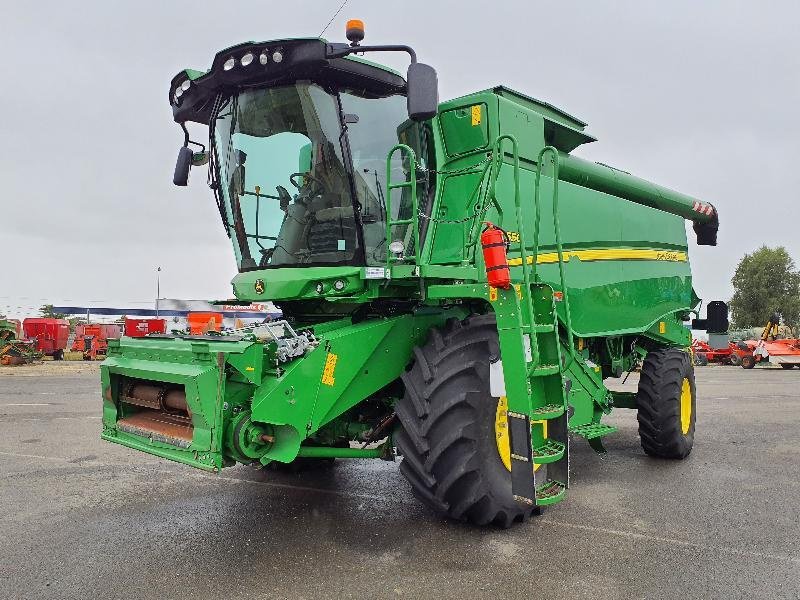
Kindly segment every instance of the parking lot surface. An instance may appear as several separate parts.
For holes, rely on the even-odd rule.
[[[639,448],[635,412],[621,409],[606,420],[620,429],[605,442],[609,454],[600,457],[577,439],[572,446],[572,486],[566,500],[530,521],[507,530],[477,528],[442,520],[417,503],[394,463],[379,461],[339,461],[333,469],[292,475],[240,466],[213,475],[100,441],[99,375],[95,366],[76,371],[0,376],[0,598],[441,598],[800,598],[800,370],[698,367],[698,420],[694,451],[685,462],[648,459]],[[636,389],[633,375],[625,389]]]

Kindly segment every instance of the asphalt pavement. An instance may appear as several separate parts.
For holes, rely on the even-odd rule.
[[[572,447],[572,486],[565,501],[527,523],[506,530],[473,527],[440,519],[415,501],[396,464],[379,461],[340,461],[333,469],[292,475],[240,466],[213,475],[101,441],[98,373],[94,368],[82,373],[50,371],[44,376],[0,375],[0,599],[132,598],[138,600],[172,598],[590,598],[595,599],[800,598],[800,370],[711,367],[698,368],[698,420],[695,447],[688,460],[677,462],[648,459],[640,449],[634,412],[621,409],[606,420],[620,429],[605,442],[609,454],[600,457],[578,440]],[[625,388],[636,389],[633,376]]]

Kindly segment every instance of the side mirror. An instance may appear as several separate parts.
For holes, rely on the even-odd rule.
[[[728,307],[726,303],[722,301],[712,301],[708,303],[706,311],[708,316],[704,319],[694,319],[692,322],[692,329],[704,330],[710,333],[723,334],[727,332],[729,328]]]
[[[428,65],[420,63],[413,63],[408,66],[407,77],[407,106],[409,118],[415,121],[423,121],[434,117],[438,110],[438,79],[435,69]]]
[[[723,333],[727,332],[729,328],[728,307],[726,303],[722,301],[711,301],[707,307],[707,319],[708,331],[712,333]]]
[[[193,158],[193,152],[187,145],[180,148],[177,159],[173,179],[174,186],[187,186],[189,174],[192,164]]]

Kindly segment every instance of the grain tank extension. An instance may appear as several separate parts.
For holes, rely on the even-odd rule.
[[[218,52],[208,71],[181,70],[167,91],[174,117],[185,133],[173,182],[186,186],[190,171],[205,165],[224,231],[230,239],[239,272],[231,284],[239,303],[273,301],[283,313],[283,320],[230,332],[195,336],[159,335],[111,340],[102,369],[103,439],[212,472],[241,463],[287,465],[346,458],[401,459],[400,468],[414,494],[432,509],[451,518],[506,526],[564,498],[570,484],[569,447],[582,438],[600,452],[602,438],[616,430],[602,419],[615,408],[637,409],[642,447],[648,454],[669,459],[685,459],[694,442],[695,388],[687,323],[701,303],[693,291],[684,219],[692,221],[698,244],[716,245],[718,216],[713,205],[572,155],[576,147],[594,141],[582,121],[553,106],[502,86],[439,103],[435,71],[406,46],[360,46],[363,31],[356,22],[348,30],[349,45],[313,38],[244,43]],[[404,52],[411,63],[405,76],[361,57],[380,52]],[[604,382],[641,368],[638,394],[611,392]],[[208,140],[190,140],[188,122],[208,126]],[[696,323],[721,332],[725,324],[710,317]],[[488,274],[507,267],[508,279]]]

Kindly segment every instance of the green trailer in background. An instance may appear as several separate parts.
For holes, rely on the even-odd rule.
[[[218,335],[192,336],[158,335],[109,341],[108,357],[102,366],[103,439],[212,472],[239,463],[290,465],[341,458],[402,458],[400,469],[417,497],[442,515],[475,523],[507,525],[564,498],[569,482],[570,444],[582,437],[600,452],[602,438],[616,430],[601,419],[615,408],[637,409],[642,446],[649,455],[685,459],[694,442],[695,392],[688,321],[701,303],[693,290],[684,220],[692,220],[699,244],[715,245],[719,218],[712,205],[570,154],[580,145],[594,141],[580,120],[553,106],[500,86],[439,104],[435,72],[405,46],[361,46],[358,27],[349,29],[350,46],[313,38],[244,43],[218,52],[209,71],[182,70],[171,82],[168,98],[185,135],[173,181],[186,186],[190,167],[208,163],[210,185],[239,267],[232,293],[243,303],[272,301],[282,310],[283,320]],[[381,51],[407,52],[412,60],[406,78],[359,55]],[[639,394],[611,392],[603,382],[641,367]],[[209,126],[208,147],[189,139],[188,121]],[[723,333],[727,314],[717,312],[696,325]],[[501,243],[487,243],[487,232],[501,232]],[[508,264],[509,286],[497,280]]]

